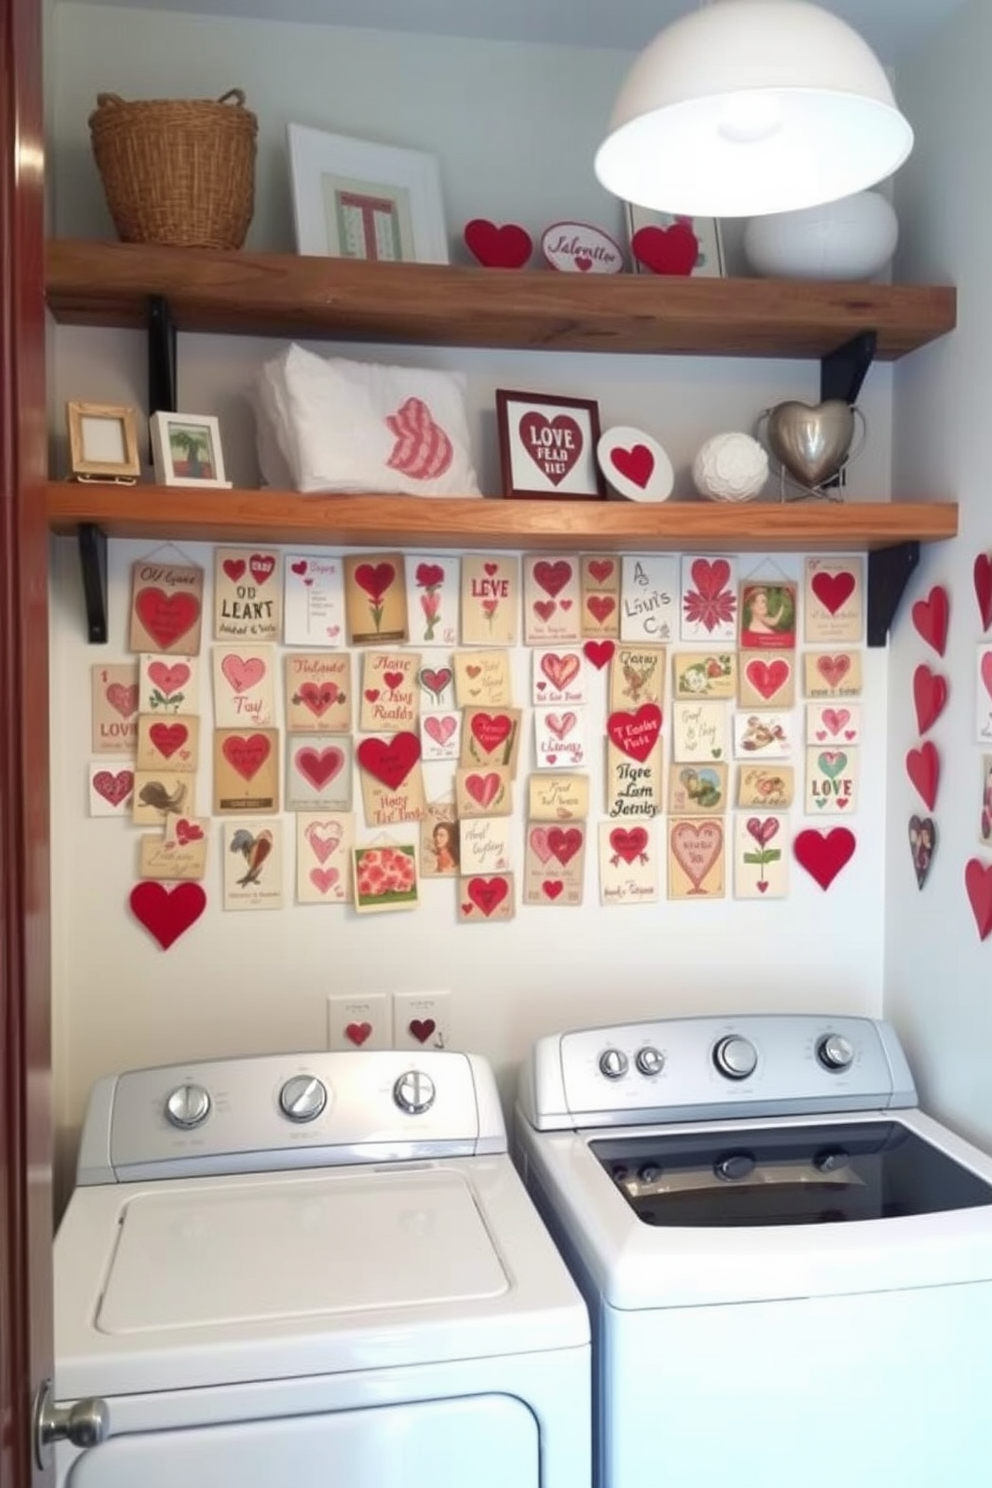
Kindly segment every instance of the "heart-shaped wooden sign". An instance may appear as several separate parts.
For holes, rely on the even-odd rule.
[[[633,427],[617,426],[604,432],[597,445],[597,459],[607,482],[625,499],[644,502],[659,502],[671,496],[674,480],[673,466],[663,447],[649,435]]]

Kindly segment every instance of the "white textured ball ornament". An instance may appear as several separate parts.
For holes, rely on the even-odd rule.
[[[873,278],[890,262],[898,241],[898,219],[889,201],[876,191],[865,191],[811,208],[750,218],[743,235],[744,255],[751,270],[760,276],[858,281]]]
[[[768,453],[753,437],[741,432],[728,432],[713,436],[700,448],[692,464],[692,478],[699,494],[710,499],[737,502],[750,500],[759,494],[769,475]]]

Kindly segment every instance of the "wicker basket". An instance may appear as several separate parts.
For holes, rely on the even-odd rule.
[[[244,107],[245,94],[236,88],[217,100],[155,100],[128,102],[113,94],[101,93],[89,121],[93,149],[114,223],[121,241],[229,249],[242,247],[253,213],[257,118]]]

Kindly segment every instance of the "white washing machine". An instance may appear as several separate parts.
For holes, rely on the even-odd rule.
[[[764,1015],[751,1017],[671,1019],[572,1032],[538,1041],[522,1073],[514,1143],[519,1166],[589,1304],[594,1322],[594,1488],[799,1488],[984,1488],[989,1480],[989,1385],[992,1373],[992,1159],[921,1112],[907,1064],[892,1028],[869,1018]]]
[[[590,1356],[588,1311],[511,1164],[494,1079],[485,1061],[456,1052],[375,1052],[231,1059],[125,1073],[98,1083],[88,1106],[74,1191],[55,1241],[55,1409],[86,1448],[64,1440],[55,1447],[58,1488],[303,1488],[577,1488],[590,1482]]]

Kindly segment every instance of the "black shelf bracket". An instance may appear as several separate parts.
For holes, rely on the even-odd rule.
[[[841,400],[854,407],[865,378],[874,358],[877,346],[877,332],[868,329],[823,356],[820,365],[820,401]],[[844,486],[846,472],[842,469],[839,474],[822,483],[824,490]]]
[[[893,621],[908,581],[920,560],[920,543],[916,540],[909,540],[892,546],[870,551],[868,556],[867,615],[867,639],[869,647],[884,647]]]
[[[148,408],[149,416],[157,412],[175,412],[177,398],[176,329],[167,300],[163,296],[154,295],[149,298],[147,322],[148,336]]]
[[[84,595],[89,644],[106,644],[108,637],[107,608],[107,538],[103,530],[93,523],[81,523],[78,529],[78,547]]]

